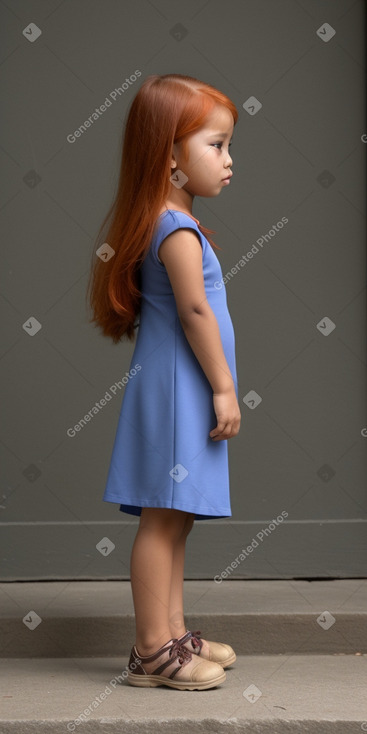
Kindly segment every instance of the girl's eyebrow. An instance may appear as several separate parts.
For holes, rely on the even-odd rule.
[[[210,137],[218,138],[222,138],[223,141],[225,139],[223,138],[228,138],[230,134],[221,132],[222,133],[209,133]],[[233,132],[230,139],[232,140],[233,138]]]
[[[220,132],[216,133],[212,133],[209,135],[212,135],[216,137],[220,137],[224,138],[228,136],[228,133]],[[233,137],[233,134],[232,135]]]

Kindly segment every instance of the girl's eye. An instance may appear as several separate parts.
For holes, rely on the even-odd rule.
[[[220,147],[224,144],[221,142],[219,143],[213,144],[213,146],[215,146],[219,145]],[[228,148],[230,148],[232,144],[233,143],[229,143]]]

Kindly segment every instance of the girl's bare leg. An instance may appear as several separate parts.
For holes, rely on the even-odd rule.
[[[184,531],[188,513],[176,510],[162,508],[143,508],[141,513],[140,522],[133,546],[131,555],[130,572],[136,624],[136,645],[138,652],[142,655],[149,655],[154,652],[172,637],[169,620],[171,591],[171,584],[175,553],[175,549]]]
[[[184,618],[183,592],[184,576],[185,550],[187,537],[192,528],[194,520],[194,514],[187,514],[185,524],[182,533],[175,546],[173,553],[173,558],[169,605],[169,624],[171,637],[179,637],[186,632],[186,628]]]

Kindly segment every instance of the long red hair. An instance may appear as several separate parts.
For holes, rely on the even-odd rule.
[[[93,314],[89,320],[101,328],[104,335],[111,337],[116,344],[123,338],[134,341],[137,316],[140,312],[141,295],[139,269],[149,249],[159,211],[170,193],[171,160],[173,143],[182,143],[183,157],[188,160],[188,138],[204,124],[208,115],[217,104],[224,105],[232,114],[235,125],[238,118],[237,108],[227,96],[208,84],[191,77],[179,74],[151,75],[146,78],[132,102],[123,131],[123,145],[118,186],[115,198],[99,230],[93,252],[87,295]],[[215,231],[199,225],[200,229],[213,247],[220,249],[208,236]],[[110,253],[102,258],[94,251],[107,243],[113,252],[104,247]]]

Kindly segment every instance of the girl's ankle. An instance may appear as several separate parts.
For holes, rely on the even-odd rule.
[[[136,642],[135,646],[138,652],[142,657],[146,657],[151,655],[158,651],[159,649],[174,638],[168,634],[151,643],[140,641],[142,642]]]
[[[176,629],[172,635],[172,638],[179,638],[186,634],[187,630],[186,628],[181,628],[183,629],[179,630]]]

